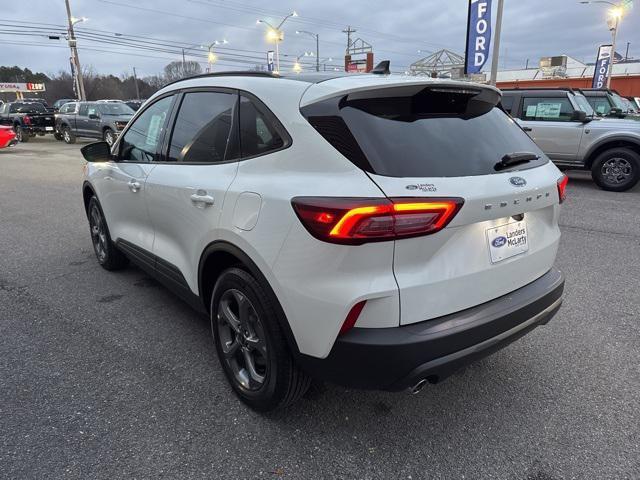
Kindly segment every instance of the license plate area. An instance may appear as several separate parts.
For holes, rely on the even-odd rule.
[[[46,126],[45,129],[47,131],[53,131],[54,128],[51,126]]]
[[[526,253],[529,250],[526,220],[514,221],[487,229],[486,233],[490,255],[491,263],[494,264],[520,254]]]

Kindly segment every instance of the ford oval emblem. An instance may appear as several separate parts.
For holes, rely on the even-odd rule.
[[[492,244],[495,248],[499,248],[503,246],[507,243],[507,241],[506,237],[502,236],[498,236],[500,237],[496,237],[492,242]]]
[[[521,177],[516,177],[518,176],[514,177],[511,177],[509,180],[512,185],[518,187],[522,187],[526,185],[527,183],[525,179]]]

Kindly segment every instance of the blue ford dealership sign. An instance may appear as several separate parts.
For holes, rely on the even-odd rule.
[[[595,67],[593,80],[592,83],[592,88],[599,89],[605,88],[608,76],[609,68],[612,68],[612,45],[601,45],[598,51],[598,55]]]
[[[469,0],[468,24],[467,29],[467,39],[465,59],[465,74],[471,74],[480,73],[482,68],[486,62],[489,54],[489,49],[491,41],[491,8],[492,0]]]

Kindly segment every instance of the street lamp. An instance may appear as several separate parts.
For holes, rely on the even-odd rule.
[[[265,24],[269,29],[267,32],[267,40],[275,43],[276,47],[276,69],[278,74],[280,70],[279,57],[279,43],[283,41],[284,37],[284,33],[281,29],[286,20],[292,17],[297,17],[298,15],[296,11],[292,11],[292,12],[284,17],[277,27],[275,27],[270,23],[266,20],[260,19],[255,22],[258,24]]]
[[[181,47],[182,53],[182,61],[183,75],[186,67],[186,64],[185,51],[193,49],[195,46],[203,50],[204,46],[198,43],[199,44],[194,44],[190,45],[187,47]]]
[[[208,61],[207,73],[210,73],[212,64],[216,62],[218,58],[212,50],[214,46],[220,45],[223,44],[228,44],[228,42],[225,38],[221,41],[215,40],[215,41],[208,45],[208,53],[207,57]]]
[[[302,70],[302,66],[300,63],[300,58],[305,57],[312,57],[314,56],[313,52],[309,52],[305,51],[305,52],[297,56],[293,67],[293,71],[299,74]]]
[[[297,29],[296,34],[305,34],[314,37],[316,41],[316,71],[319,72],[320,70],[320,63],[319,42],[319,34],[311,32],[304,30],[298,30]]]
[[[632,0],[624,0],[618,3],[604,0],[590,0],[586,1],[581,1],[580,4],[605,4],[614,7],[609,10],[608,26],[612,34],[612,54],[611,63],[607,77],[607,89],[610,89],[615,61],[615,56],[617,35],[619,27],[619,24],[625,13],[626,9],[631,8],[632,4]]]

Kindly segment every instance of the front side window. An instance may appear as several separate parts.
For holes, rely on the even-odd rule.
[[[98,116],[98,107],[95,105],[90,105],[87,110],[87,115],[90,116]]]
[[[280,149],[286,144],[272,120],[268,118],[266,114],[260,111],[252,100],[241,95],[239,116],[241,147],[243,157],[248,157],[265,154]]]
[[[581,110],[585,112],[588,116],[593,116],[595,113],[591,105],[585,96],[581,94],[575,94],[574,98],[575,98],[576,102]]]
[[[154,161],[157,155],[159,143],[166,127],[166,122],[173,100],[173,96],[169,96],[159,100],[147,108],[130,126],[122,138],[120,146],[120,154],[119,159],[123,161],[140,162],[144,163]]]
[[[98,109],[102,114],[109,115],[133,115],[135,112],[127,105],[123,103],[113,102],[108,103],[104,103],[98,104]]]
[[[218,163],[238,158],[237,135],[234,126],[235,111],[237,102],[237,94],[221,92],[192,92],[185,94],[178,113],[171,138],[168,160],[189,163]]]
[[[564,97],[549,97],[547,98],[524,98],[521,116],[522,120],[537,121],[572,121],[574,109],[568,98]]]

